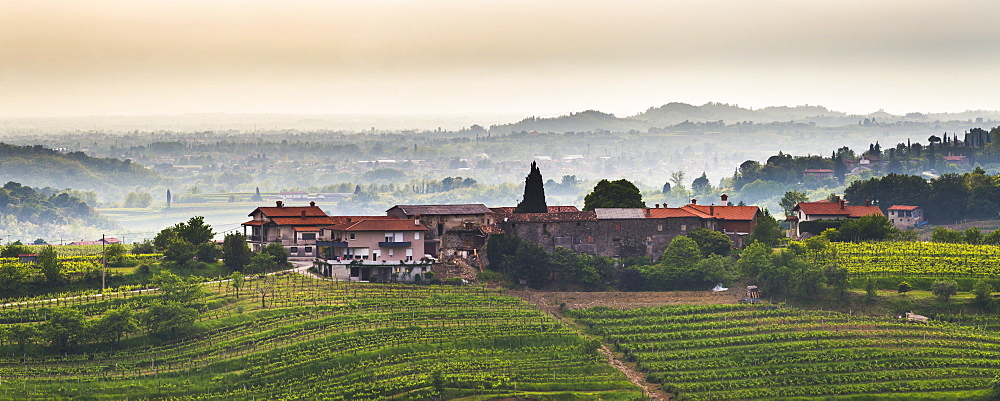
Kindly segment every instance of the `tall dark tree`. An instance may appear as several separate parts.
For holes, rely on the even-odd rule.
[[[532,162],[530,171],[526,178],[524,193],[522,201],[520,201],[515,209],[514,213],[547,213],[548,209],[545,199],[543,180],[542,176],[535,162]]]
[[[171,205],[172,198],[171,191],[168,189],[167,188],[166,195],[166,199],[167,207],[169,208]]]
[[[703,174],[692,182],[692,190],[696,191],[700,191],[706,189],[710,189],[710,182],[707,176],[703,171]]]

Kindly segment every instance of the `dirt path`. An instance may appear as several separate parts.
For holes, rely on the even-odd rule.
[[[633,383],[641,387],[646,395],[653,400],[671,400],[671,395],[663,391],[656,385],[647,382],[644,375],[630,367],[616,357],[610,350],[607,345],[602,344],[598,351],[607,357],[608,363],[620,371]]]
[[[705,304],[736,303],[738,299],[737,293],[733,291],[718,293],[707,291],[647,292],[550,292],[530,290],[526,291],[508,291],[509,295],[517,296],[533,304],[574,328],[582,335],[587,336],[582,325],[562,315],[564,309],[579,309],[602,306],[618,309],[628,309],[673,304]],[[648,382],[645,374],[635,369],[635,364],[621,360],[606,343],[597,350],[606,357],[609,364],[619,370],[633,383],[642,388],[644,393],[652,400],[672,400],[672,395],[662,390],[660,385]]]

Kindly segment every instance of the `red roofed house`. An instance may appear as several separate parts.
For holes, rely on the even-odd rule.
[[[899,229],[905,229],[913,227],[922,223],[925,222],[923,210],[918,206],[893,205],[888,209],[890,221]]]
[[[803,222],[821,220],[842,220],[850,218],[858,218],[870,215],[875,215],[884,216],[879,207],[870,205],[858,206],[848,205],[846,200],[841,200],[838,195],[831,200],[827,200],[815,202],[801,202],[793,208],[793,215],[788,217],[787,220],[790,224],[789,236],[793,238],[800,238],[802,234],[799,226]]]
[[[275,207],[259,207],[248,215],[254,219],[242,224],[244,232],[253,251],[259,251],[262,247],[272,243],[281,243],[289,252],[290,257],[312,257],[316,255],[316,240],[322,227],[331,225],[335,222],[311,201],[309,206],[299,207],[285,206],[282,201],[277,201]],[[246,233],[249,227],[251,232]]]
[[[810,176],[814,177],[819,179],[832,178],[834,174],[834,170],[830,169],[807,169],[803,171],[803,177]]]
[[[949,154],[948,156],[943,156],[943,158],[947,163],[956,165],[957,166],[968,166],[969,162],[967,156],[957,155],[953,155]]]
[[[402,219],[380,216],[370,218],[364,217],[321,228],[321,239],[316,243],[321,249],[319,260],[315,264],[323,275],[358,281],[414,281],[417,274],[424,273],[430,269],[424,258],[425,244],[427,228],[415,219]]]
[[[108,245],[112,244],[121,243],[121,240],[116,238],[111,237],[107,237],[93,241],[76,241],[68,243],[68,245]]]

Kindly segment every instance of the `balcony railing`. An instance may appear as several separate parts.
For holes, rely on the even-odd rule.
[[[382,241],[384,242],[379,242],[379,247],[387,248],[394,247],[407,247],[411,246],[411,242],[408,241],[404,242],[388,242]]]
[[[317,246],[332,247],[343,248],[347,248],[349,244],[345,241],[329,240],[317,240],[316,243]]]

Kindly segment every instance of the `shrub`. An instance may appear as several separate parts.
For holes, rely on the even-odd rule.
[[[912,288],[908,282],[904,281],[900,282],[897,288],[897,292],[900,293],[904,293],[909,292]]]

